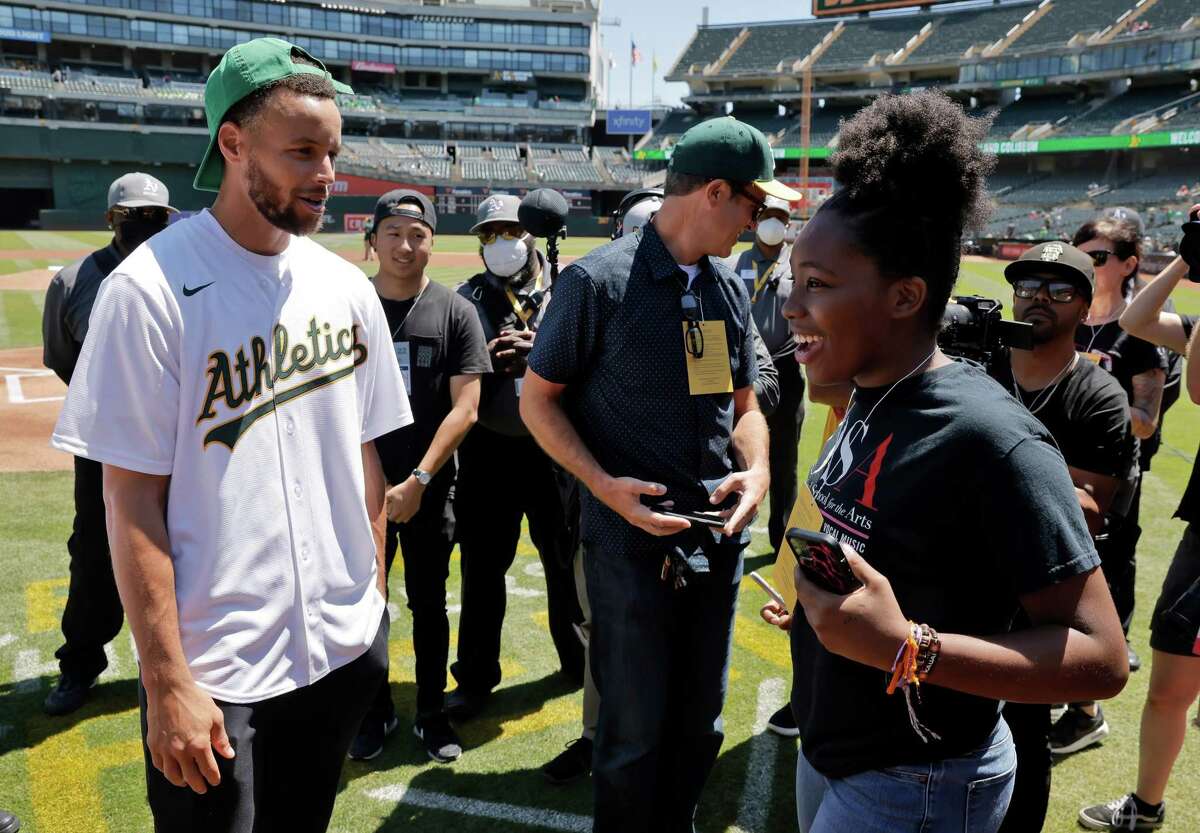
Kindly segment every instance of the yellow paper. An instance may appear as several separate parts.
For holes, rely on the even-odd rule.
[[[1089,351],[1081,354],[1084,358],[1096,364],[1100,364],[1103,358],[1101,354]]]
[[[794,572],[797,563],[793,551],[785,539],[781,544],[773,571],[774,586],[785,600],[790,611],[795,611],[796,597],[794,582]],[[798,498],[788,519],[786,530],[795,527],[812,531],[820,531],[822,526],[822,517],[809,488],[805,482],[799,483]],[[833,409],[829,408],[821,444],[822,449],[838,426],[839,421]]]
[[[690,395],[699,395],[729,393],[733,392],[729,355],[724,320],[698,322],[703,336],[703,352],[701,358],[697,359],[685,350]],[[685,321],[682,325],[685,339],[689,324]]]

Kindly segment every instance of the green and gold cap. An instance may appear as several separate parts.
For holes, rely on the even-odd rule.
[[[694,126],[682,135],[674,147],[667,170],[679,173],[743,183],[752,183],[768,195],[792,202],[800,199],[802,195],[775,179],[773,150],[763,133],[753,126],[740,121],[731,116],[710,119]]]
[[[216,144],[218,130],[226,114],[234,105],[261,87],[294,75],[307,74],[321,76],[329,80],[338,93],[353,94],[352,88],[333,79],[323,64],[304,50],[282,39],[263,37],[236,45],[227,51],[209,77],[205,87],[205,108],[210,141],[193,183],[196,190],[219,191],[223,171],[223,158]],[[293,62],[293,56],[300,56],[314,62],[316,66]]]

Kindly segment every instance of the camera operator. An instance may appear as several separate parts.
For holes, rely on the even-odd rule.
[[[1152,663],[1149,690],[1142,712],[1136,790],[1106,803],[1081,808],[1079,823],[1092,830],[1147,830],[1159,828],[1165,820],[1165,790],[1186,733],[1188,709],[1200,694],[1200,467],[1194,462],[1189,482],[1174,516],[1188,523],[1160,590],[1151,624]],[[1190,269],[1200,274],[1200,257],[1192,265],[1178,257],[1134,298],[1120,318],[1120,326],[1132,335],[1191,358],[1187,363],[1187,387],[1191,400],[1200,405],[1200,363],[1197,359],[1197,318],[1164,310],[1170,294]],[[1193,219],[1200,219],[1200,204],[1189,213]]]
[[[770,468],[771,474],[769,535],[772,551],[777,551],[783,542],[786,521],[797,498],[797,480],[798,446],[804,413],[804,378],[793,354],[796,346],[781,312],[793,286],[789,262],[791,248],[784,240],[790,217],[790,204],[786,201],[767,196],[765,208],[755,227],[755,241],[751,248],[740,254],[732,267],[744,281],[751,298],[751,308],[757,329],[765,340],[778,374],[780,390],[779,403],[772,411],[763,410],[767,418],[770,440]],[[772,719],[787,721],[787,714],[782,710]]]
[[[582,685],[584,670],[583,648],[573,628],[582,618],[574,585],[571,528],[553,464],[532,438],[518,411],[526,370],[526,361],[553,288],[547,262],[535,245],[535,238],[519,224],[520,199],[509,194],[493,194],[480,204],[472,233],[478,235],[484,269],[458,288],[459,293],[473,304],[483,327],[493,369],[483,377],[479,422],[459,448],[459,470],[456,488],[456,514],[465,521],[458,526],[462,576],[462,606],[456,661],[450,668],[459,686],[446,697],[447,713],[457,720],[476,716],[500,681],[500,643],[507,598],[505,575],[515,558],[523,516],[529,519],[529,533],[543,565],[546,580],[550,632],[564,674],[573,686]]]
[[[1033,326],[1033,349],[1003,352],[992,365],[993,376],[1046,427],[1065,460],[1091,535],[1104,535],[1110,514],[1119,516],[1124,507],[1113,503],[1128,502],[1136,476],[1137,442],[1131,432],[1128,399],[1113,376],[1075,352],[1075,331],[1087,315],[1094,285],[1093,259],[1075,247],[1052,241],[1030,249],[1005,269],[1005,277],[1013,285],[1013,318]],[[1047,743],[1051,725],[1049,704],[1008,703],[1003,712],[1013,734],[1018,764],[1012,799],[1001,830],[1022,833],[1042,830],[1050,793],[1051,758]]]
[[[1045,428],[981,370],[942,355],[935,342],[958,271],[963,229],[981,224],[987,213],[986,179],[995,162],[979,148],[989,126],[938,91],[882,96],[842,125],[832,170],[840,186],[798,236],[791,255],[795,286],[785,308],[810,385],[853,380],[856,389],[844,419],[808,476],[808,484],[825,520],[822,531],[839,536],[848,566],[863,586],[845,596],[826,591],[796,570],[797,615],[764,605],[763,619],[791,629],[795,711],[801,738],[796,794],[801,831],[892,830],[963,831],[995,833],[1008,806],[1016,760],[1000,701],[1034,702],[1112,696],[1123,687],[1128,673],[1120,628],[1066,465]],[[1026,612],[1031,627],[1010,630],[1019,610]]]

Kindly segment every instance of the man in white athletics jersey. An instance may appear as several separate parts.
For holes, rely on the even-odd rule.
[[[219,192],[211,210],[175,224],[133,252],[109,277],[92,314],[89,331],[52,443],[58,448],[103,463],[107,519],[116,578],[140,654],[140,693],[149,800],[157,831],[322,831],[328,825],[347,748],[387,668],[383,584],[384,479],[373,440],[412,421],[380,300],[360,272],[305,236],[319,228],[340,144],[341,120],[333,97],[339,88],[319,62],[285,41],[262,38],[232,48],[211,75],[204,94],[211,140],[194,186]]]

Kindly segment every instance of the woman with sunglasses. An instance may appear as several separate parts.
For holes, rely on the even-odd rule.
[[[798,616],[769,604],[763,618],[791,630],[794,681],[792,704],[802,740],[797,775],[797,809],[801,831],[995,833],[1008,804],[1015,767],[1011,735],[1000,714],[1001,700],[1032,702],[1114,695],[1128,676],[1121,633],[1067,468],[1044,427],[980,369],[948,359],[936,346],[941,317],[957,276],[963,231],[986,216],[985,181],[994,161],[979,149],[989,126],[938,92],[881,97],[841,127],[833,168],[840,187],[803,230],[792,252],[793,291],[784,309],[812,384],[855,383],[846,416],[811,470],[807,482],[823,519],[822,531],[835,536],[861,587],[845,595],[828,592],[797,570]],[[1014,632],[1010,623],[1024,609],[1032,625]]]
[[[1141,222],[1126,209],[1097,217],[1081,226],[1074,235],[1073,244],[1093,258],[1096,288],[1087,319],[1076,329],[1075,344],[1084,359],[1097,363],[1116,378],[1128,397],[1133,434],[1141,441],[1140,470],[1147,470],[1158,443],[1160,415],[1168,363],[1165,352],[1124,330],[1118,320],[1138,289],[1138,271],[1141,255]],[[1110,513],[1108,530],[1097,540],[1103,568],[1126,638],[1134,611],[1137,543],[1140,537],[1140,476],[1135,475],[1130,494],[1122,498],[1123,511]],[[1072,754],[1097,743],[1110,732],[1101,707],[1093,702],[1072,703],[1051,729],[1050,748],[1055,755]],[[1138,670],[1141,662],[1131,648],[1127,648],[1131,669]]]

